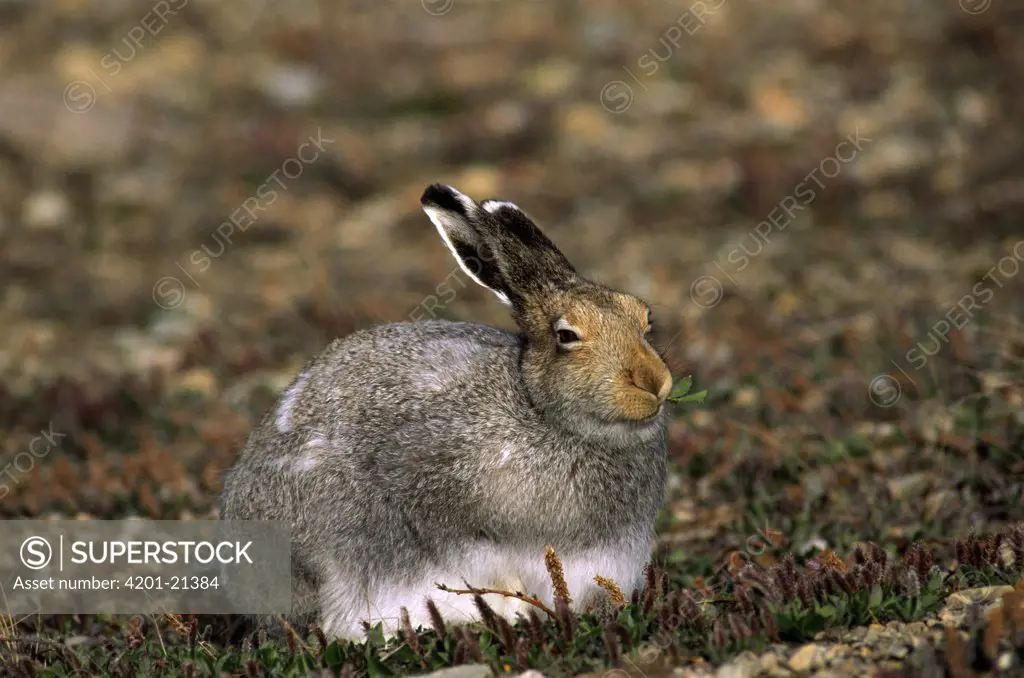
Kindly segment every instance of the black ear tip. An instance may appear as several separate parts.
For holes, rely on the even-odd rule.
[[[431,205],[435,204],[438,198],[438,195],[445,193],[447,188],[445,185],[438,183],[427,186],[420,200],[421,204],[426,205]]]
[[[468,198],[450,186],[444,184],[436,183],[427,187],[420,199],[422,206],[431,206],[464,215],[468,212],[466,202]]]

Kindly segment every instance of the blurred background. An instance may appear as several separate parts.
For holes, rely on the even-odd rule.
[[[660,343],[677,374],[711,392],[704,407],[686,407],[671,427],[674,480],[658,543],[662,557],[698,570],[766,525],[785,534],[789,548],[844,548],[864,538],[902,546],[917,538],[940,540],[1024,518],[1021,404],[1024,178],[1024,8],[1003,0],[556,1],[386,0],[1,1],[0,15],[0,517],[214,517],[221,478],[252,428],[301,366],[335,337],[374,323],[435,316],[512,326],[503,307],[461,273],[418,205],[424,186],[441,180],[475,197],[513,200],[531,214],[585,275],[645,297],[655,306]]]

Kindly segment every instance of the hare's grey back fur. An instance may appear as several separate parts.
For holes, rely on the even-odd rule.
[[[426,622],[425,596],[431,597],[447,617],[474,617],[471,598],[436,590],[434,583],[505,587],[553,598],[543,563],[544,546],[552,544],[562,558],[571,591],[579,607],[601,595],[592,578],[598,574],[616,580],[627,592],[640,582],[666,479],[664,418],[615,424],[595,436],[542,413],[525,381],[522,365],[529,337],[481,325],[443,321],[384,324],[338,339],[305,367],[252,434],[235,466],[225,478],[222,518],[288,520],[293,526],[293,623],[318,620],[329,634],[359,636],[361,620],[382,621],[393,631],[401,606],[408,607],[414,625]],[[522,607],[500,599],[492,602],[509,616]]]

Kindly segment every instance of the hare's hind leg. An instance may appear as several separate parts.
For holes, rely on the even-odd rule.
[[[318,613],[318,597],[312,581],[299,572],[294,571],[291,583],[291,613],[257,615],[247,616],[247,627],[249,631],[263,632],[270,638],[280,640],[285,638],[288,626],[304,637],[310,623],[319,622]]]
[[[366,635],[360,620],[367,619],[364,612],[372,602],[372,593],[359,577],[344,571],[338,564],[330,564],[321,575],[317,592],[320,622],[325,634],[330,637],[353,638],[361,638]],[[372,626],[373,621],[368,619]]]

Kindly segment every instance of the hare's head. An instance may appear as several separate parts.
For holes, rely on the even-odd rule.
[[[522,210],[508,202],[486,200],[479,203],[447,185],[431,185],[420,198],[424,209],[467,276],[496,294],[508,307],[526,339],[521,364],[525,385],[534,405],[557,423],[587,437],[613,437],[655,429],[672,385],[672,376],[658,352],[650,345],[651,309],[643,300],[581,278],[565,257]]]

